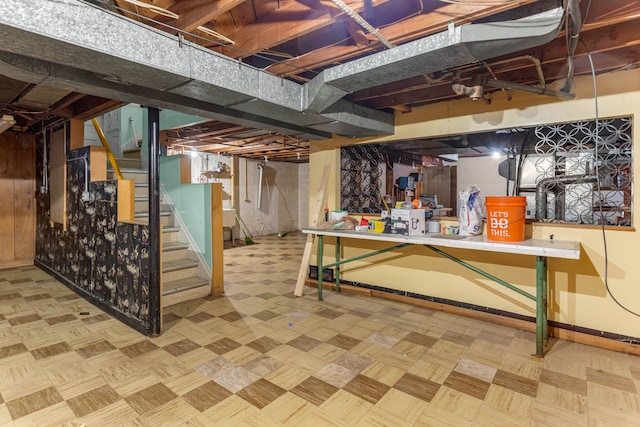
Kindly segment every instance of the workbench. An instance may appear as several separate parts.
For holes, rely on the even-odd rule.
[[[302,228],[303,233],[316,235],[318,240],[317,258],[318,278],[318,299],[322,301],[322,268],[335,268],[335,291],[340,292],[340,265],[388,252],[397,251],[409,246],[418,245],[425,247],[535,302],[536,306],[536,356],[542,357],[544,353],[544,343],[548,338],[548,310],[547,303],[548,285],[547,258],[580,259],[580,242],[536,239],[528,239],[522,242],[514,243],[487,240],[486,236],[465,236],[428,233],[423,236],[410,236],[369,232],[326,230],[311,228]],[[531,294],[468,263],[444,251],[439,248],[451,248],[535,256],[536,260],[536,295]],[[392,243],[394,246],[346,259],[341,259],[341,242],[343,238],[350,239],[367,240]],[[323,265],[324,236],[336,237],[335,262]]]

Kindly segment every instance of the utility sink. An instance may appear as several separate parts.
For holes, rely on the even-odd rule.
[[[223,208],[223,227],[234,227],[236,222],[236,209],[230,208]]]

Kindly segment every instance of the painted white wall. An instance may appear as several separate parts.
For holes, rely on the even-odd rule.
[[[297,164],[282,162],[269,161],[264,166],[261,199],[259,203],[258,198],[258,190],[260,185],[259,168],[260,161],[240,159],[237,171],[239,190],[239,196],[237,202],[238,213],[246,225],[251,235],[256,236],[289,232],[298,229],[298,219],[300,210],[299,197],[299,172]]]
[[[457,163],[458,167],[457,172],[457,193],[473,185],[477,186],[480,190],[482,196],[506,196],[506,179],[500,176],[498,172],[498,165],[506,159],[506,155],[502,155],[497,158],[491,156],[459,158]]]
[[[232,208],[232,194],[233,188],[231,168],[232,158],[224,156],[218,156],[214,154],[197,153],[197,155],[191,157],[191,183],[221,183],[223,191],[223,209]]]
[[[289,232],[300,228],[303,221],[306,227],[309,207],[308,193],[309,165],[269,161],[264,166],[261,200],[258,204],[259,172],[258,165],[263,162],[255,160],[240,159],[212,154],[200,153],[191,158],[191,182],[196,183],[221,183],[223,190],[223,209],[236,207],[238,216],[243,220],[251,236],[257,236]],[[236,238],[244,238],[244,233],[237,225],[234,231]],[[225,229],[225,239],[231,238]]]

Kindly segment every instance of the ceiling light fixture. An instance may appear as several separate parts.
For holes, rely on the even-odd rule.
[[[137,0],[125,0],[126,2],[131,4],[137,6],[151,10],[161,15],[171,18],[175,19],[179,19],[179,15],[166,9],[150,4]]]
[[[227,43],[231,44],[235,44],[235,42],[234,41],[219,33],[206,27],[202,26],[197,26],[196,29],[206,34],[214,37]]]
[[[11,115],[3,115],[0,119],[0,133],[2,133],[12,127],[16,122],[13,116]]]

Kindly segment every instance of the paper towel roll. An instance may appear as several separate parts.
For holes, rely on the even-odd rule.
[[[440,225],[440,221],[438,220],[428,220],[427,223],[427,232],[432,233],[439,233],[441,232]]]

